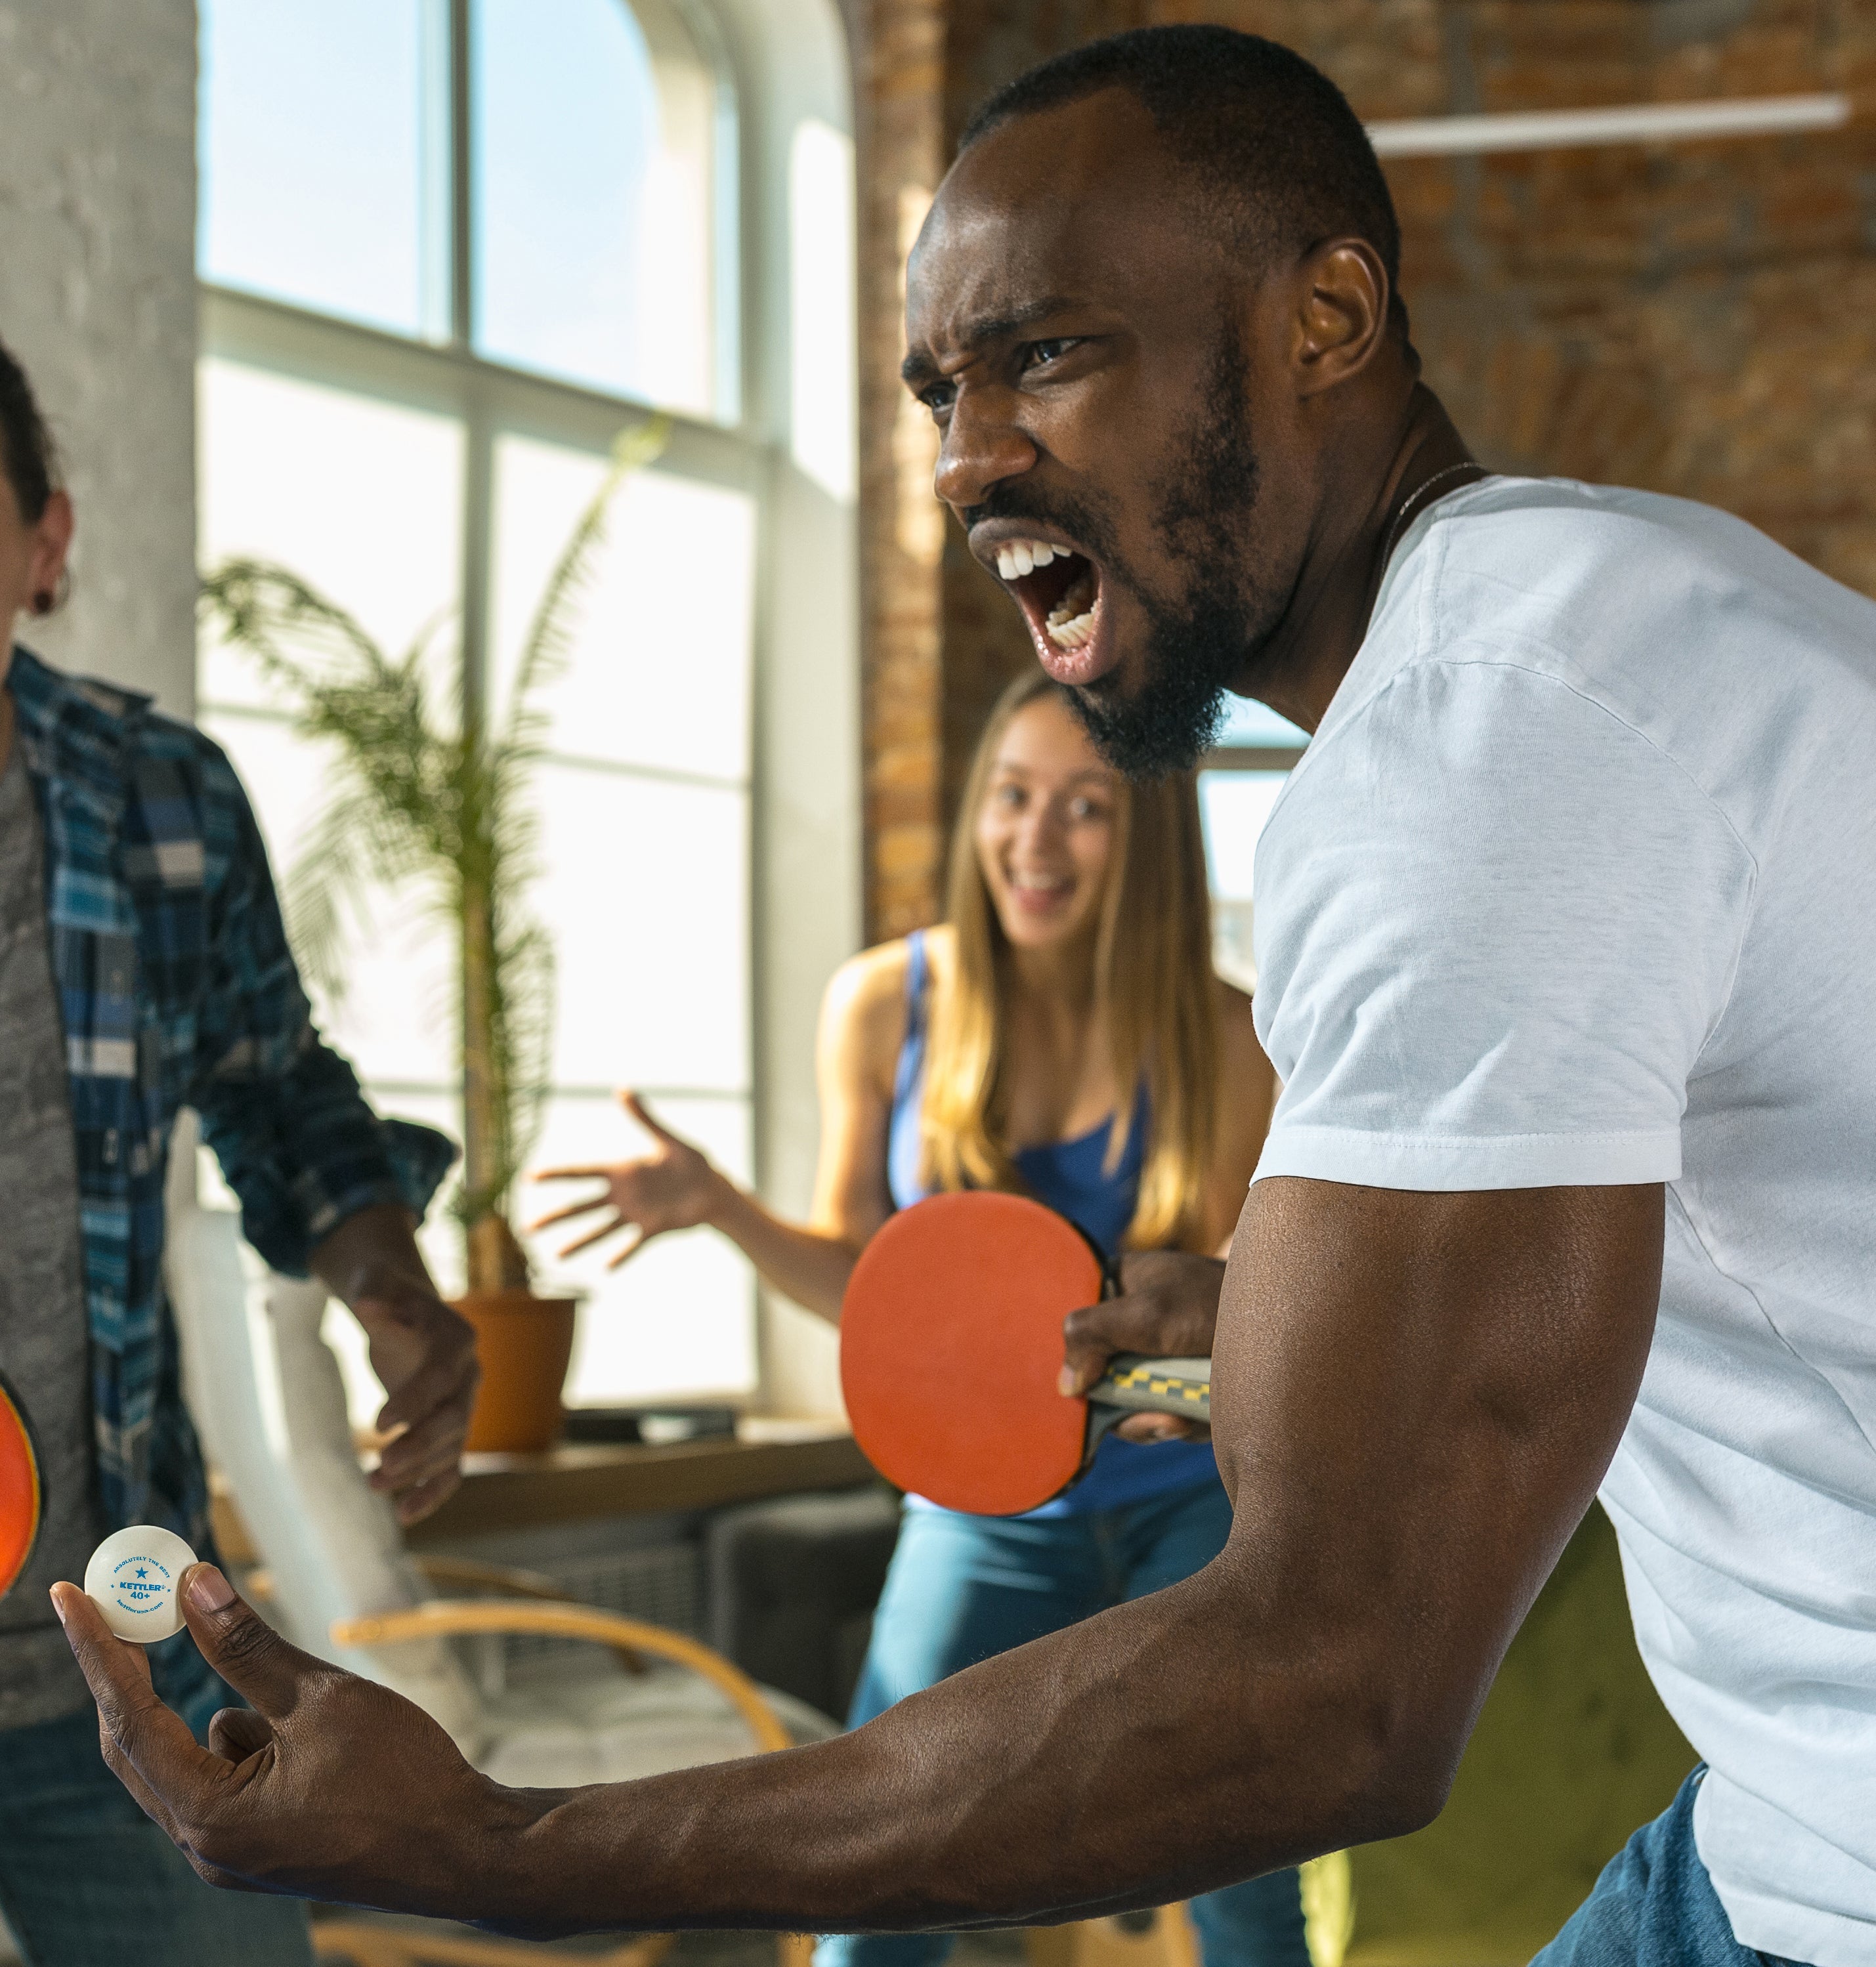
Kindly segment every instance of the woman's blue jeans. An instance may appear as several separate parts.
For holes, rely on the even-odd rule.
[[[966,1667],[1190,1576],[1219,1555],[1231,1527],[1232,1507],[1224,1488],[1215,1479],[1110,1511],[1025,1521],[908,1507],[874,1623],[870,1647],[848,1719],[855,1727],[905,1697]],[[1296,1872],[1287,1870],[1193,1900],[1190,1908],[1207,1967],[1309,1967]],[[815,1967],[935,1967],[951,1948],[949,1935],[828,1936],[817,1949]]]

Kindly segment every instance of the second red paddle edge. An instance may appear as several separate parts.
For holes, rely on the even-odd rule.
[[[3,1378],[0,1378],[0,1597],[3,1597],[28,1562],[36,1539],[42,1504],[37,1460],[26,1416]]]

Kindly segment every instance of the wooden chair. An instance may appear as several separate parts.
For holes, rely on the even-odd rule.
[[[368,1649],[476,1634],[522,1634],[589,1641],[610,1649],[643,1675],[645,1655],[670,1661],[709,1681],[738,1712],[760,1753],[789,1748],[794,1738],[760,1688],[719,1654],[688,1636],[596,1608],[534,1598],[526,1601],[433,1600],[411,1608],[336,1621],[331,1636],[337,1647]],[[431,1933],[350,1918],[319,1920],[314,1927],[315,1946],[321,1960],[349,1959],[357,1967],[541,1967],[548,1956],[534,1945],[442,1932]],[[605,1952],[580,1956],[603,1967],[654,1967],[674,1942],[673,1934],[640,1936]],[[783,1935],[778,1940],[778,1967],[808,1967],[814,1942],[809,1936]]]
[[[348,1963],[348,1967],[512,1967],[521,1961],[536,1967],[551,1956],[518,1944],[467,1936],[417,1934],[359,1920],[316,1920],[312,1931],[315,1956],[321,1963]],[[654,1934],[601,1952],[584,1952],[576,1957],[586,1967],[656,1967],[673,1943],[675,1936]]]
[[[447,1730],[467,1758],[498,1782],[555,1788],[631,1778],[836,1734],[836,1723],[783,1693],[761,1690],[728,1662],[689,1638],[565,1600],[551,1579],[458,1558],[413,1559],[386,1499],[371,1491],[360,1468],[337,1365],[321,1339],[324,1287],[273,1274],[241,1241],[238,1216],[202,1203],[192,1116],[178,1122],[170,1173],[165,1277],[182,1336],[190,1405],[211,1460],[224,1474],[267,1575],[269,1617],[292,1642],[410,1697]],[[460,1934],[350,1920],[320,1923],[321,1944],[373,1967],[543,1961],[541,1950]],[[567,1657],[538,1659],[485,1685],[467,1669],[451,1641],[475,1634],[528,1634],[596,1642]],[[609,1956],[617,1967],[652,1967],[668,1940],[638,1938]],[[806,1967],[806,1942],[783,1942],[783,1967]],[[446,1590],[501,1591],[510,1600],[444,1599]]]

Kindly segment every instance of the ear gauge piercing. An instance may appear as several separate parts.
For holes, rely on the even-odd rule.
[[[49,615],[53,609],[56,596],[52,590],[42,589],[36,592],[32,597],[32,611],[35,615],[42,617]]]

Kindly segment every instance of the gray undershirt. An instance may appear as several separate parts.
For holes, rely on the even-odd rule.
[[[15,748],[0,777],[0,1367],[31,1419],[39,1452],[44,1506],[38,1541],[27,1566],[0,1603],[0,1730],[50,1720],[81,1710],[90,1698],[48,1603],[48,1586],[60,1578],[79,1581],[99,1534],[92,1439],[89,1342],[82,1281],[79,1200],[60,1016],[50,964],[39,821],[30,780]]]

